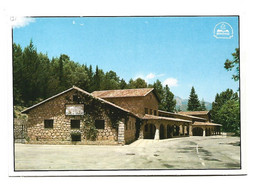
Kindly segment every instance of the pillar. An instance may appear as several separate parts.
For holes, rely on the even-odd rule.
[[[144,125],[143,124],[140,126],[139,137],[138,139],[143,139],[144,137]]]
[[[204,127],[203,129],[203,137],[207,136],[206,135],[206,131]]]
[[[124,136],[125,124],[121,121],[119,122],[118,131],[118,142],[119,144],[123,144],[124,146],[125,142]]]
[[[189,136],[193,136],[192,131],[192,125],[189,125]]]
[[[183,126],[181,125],[179,125],[179,136],[182,134],[183,130]]]
[[[155,125],[156,127],[155,133],[154,140],[160,140],[159,127],[158,125]]]

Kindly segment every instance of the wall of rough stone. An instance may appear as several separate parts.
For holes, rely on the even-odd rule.
[[[136,118],[132,117],[129,117],[129,119],[126,124],[125,126],[124,133],[125,137],[124,135],[125,143],[127,144],[131,143],[136,140],[135,136],[136,132],[136,128],[135,124],[136,122]]]
[[[25,143],[25,139],[27,135],[26,134],[26,120],[14,118],[14,138],[15,143]]]
[[[143,116],[145,113],[145,108],[148,108],[148,112],[150,115],[150,109],[152,109],[154,115],[154,110],[156,110],[158,116],[158,101],[155,96],[153,92],[150,92],[147,96],[143,97],[127,97],[121,98],[123,97],[117,98],[106,98],[104,99],[124,108],[127,109],[136,114],[140,116]]]
[[[65,116],[65,109],[67,102],[68,104],[68,99],[72,101],[72,97],[75,91],[72,90],[49,101],[42,104],[37,107],[30,110],[28,116],[28,120],[27,131],[29,143],[50,144],[118,144],[117,140],[118,130],[113,128],[112,127],[111,122],[108,116],[104,112],[96,119],[105,119],[105,129],[98,129],[97,137],[97,141],[87,141],[84,127],[83,116]],[[81,132],[81,142],[71,142],[71,132]],[[80,120],[80,129],[71,129],[71,123],[69,122],[73,119]],[[44,119],[54,119],[53,128],[44,128]]]

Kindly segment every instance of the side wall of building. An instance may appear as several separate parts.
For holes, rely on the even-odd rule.
[[[147,108],[148,112],[148,114],[152,114],[150,112],[152,109],[152,113],[154,116],[154,111],[156,111],[156,115],[158,115],[158,101],[155,96],[151,91],[149,94],[144,97],[129,97],[111,98],[106,98],[104,99],[124,108],[127,109],[136,114],[140,116],[143,116],[145,113],[145,108]]]

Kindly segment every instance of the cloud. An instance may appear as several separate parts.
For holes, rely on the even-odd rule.
[[[148,73],[150,74],[146,75],[145,79],[146,77],[147,80],[156,78],[157,76],[157,78],[160,77],[164,76],[166,74],[160,74],[156,75],[158,74]]]
[[[146,75],[146,79],[154,79],[152,78],[156,77],[156,75],[152,73],[148,73],[150,74]]]
[[[73,20],[72,23],[73,24],[77,23]]]
[[[170,87],[174,87],[178,86],[178,80],[174,78],[167,78],[163,83],[164,86],[167,85]]]
[[[11,17],[12,24],[13,28],[19,28],[24,27],[28,25],[33,22],[35,22],[35,19],[34,18],[26,17]]]

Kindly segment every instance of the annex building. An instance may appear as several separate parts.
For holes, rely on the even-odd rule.
[[[183,136],[207,136],[220,134],[220,124],[212,123],[210,119],[210,111],[184,112],[175,113],[163,111],[158,109],[159,99],[153,88],[114,90],[96,91],[89,93],[77,87],[73,87],[47,99],[22,111],[22,113],[28,114],[27,131],[27,143],[53,144],[127,144],[139,139],[153,139],[157,140]]]

